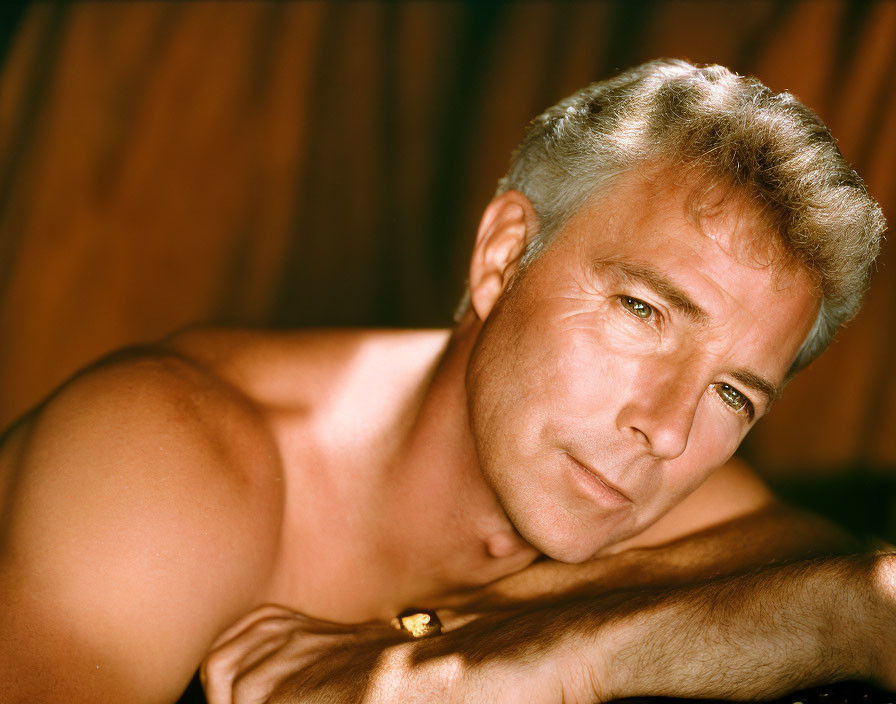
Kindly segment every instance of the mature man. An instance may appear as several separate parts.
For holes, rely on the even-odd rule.
[[[839,677],[858,675],[896,686],[896,557],[880,555],[785,563],[752,573],[756,565],[842,549],[840,535],[821,522],[783,509],[745,468],[728,460],[753,423],[768,411],[788,379],[824,349],[836,329],[857,310],[884,225],[879,211],[816,117],[792,98],[718,67],[696,68],[683,62],[654,62],[579,92],[536,119],[482,219],[470,267],[469,297],[452,332],[185,332],[152,348],[119,353],[80,374],[5,434],[0,457],[3,503],[0,698],[5,702],[173,702],[201,662],[209,701],[591,701],[644,693],[754,697]],[[406,609],[440,611],[446,633],[417,641],[387,624]]]

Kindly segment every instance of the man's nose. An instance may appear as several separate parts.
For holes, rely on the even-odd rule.
[[[706,387],[692,374],[659,374],[642,371],[629,389],[629,393],[617,417],[617,426],[620,431],[631,435],[636,442],[643,443],[651,454],[659,459],[673,459],[683,454],[687,447],[697,408]]]

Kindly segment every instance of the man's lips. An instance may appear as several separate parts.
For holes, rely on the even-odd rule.
[[[608,490],[627,502],[632,503],[632,499],[616,485],[610,482],[600,473],[592,467],[569,454],[571,460],[589,474]]]

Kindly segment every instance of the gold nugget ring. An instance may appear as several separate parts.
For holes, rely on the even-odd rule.
[[[423,638],[441,634],[442,629],[442,625],[435,612],[427,610],[410,609],[401,613],[396,617],[391,620],[391,625],[395,628],[399,630],[405,631],[415,638]]]

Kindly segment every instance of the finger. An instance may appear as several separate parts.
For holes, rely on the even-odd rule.
[[[245,696],[238,694],[238,688],[237,684],[246,673],[252,671],[268,658],[277,654],[290,642],[290,635],[287,631],[260,643],[252,650],[244,655],[236,665],[232,665],[227,671],[226,676],[215,676],[211,685],[211,694],[207,696],[207,704],[217,704],[218,699],[222,700],[227,704],[236,704],[247,700]],[[258,695],[258,701],[267,699],[267,695],[271,693],[277,682],[267,682],[268,686],[265,692],[265,696]]]
[[[293,637],[293,634],[289,632],[282,632],[263,641],[255,647],[247,652],[245,652],[234,669],[236,673],[236,677],[239,677],[241,673],[249,671],[256,667],[269,656],[278,651],[282,650],[290,641]]]
[[[213,643],[210,650],[214,650],[222,644],[230,640],[243,631],[248,629],[258,622],[266,618],[277,617],[287,618],[301,616],[297,612],[282,606],[274,604],[265,604],[251,611],[237,621],[222,632]]]
[[[289,679],[294,679],[293,685],[298,686],[300,681],[310,682],[313,687],[323,672],[331,677],[343,674],[350,661],[354,662],[364,651],[354,648],[346,649],[337,637],[335,646],[332,637],[317,638],[297,637],[293,636],[287,643],[260,658],[250,667],[241,669],[233,683],[233,704],[255,704],[265,701]]]
[[[238,674],[244,661],[270,641],[286,641],[289,633],[296,625],[290,618],[268,616],[252,623],[242,631],[210,652],[200,667],[200,676],[209,704],[232,704],[232,685],[234,677]]]
[[[256,610],[224,635],[232,635],[231,639],[219,643],[208,655],[200,667],[200,677],[209,700],[215,699],[214,704],[231,704],[233,681],[266,655],[275,651],[290,640],[296,643],[305,651],[313,653],[350,639],[355,640],[357,636],[350,627],[318,622],[291,611],[277,607]]]
[[[263,657],[258,658],[251,666],[240,671],[233,681],[232,688],[233,704],[250,704],[267,700],[286,678],[299,672],[305,667],[317,659],[314,655],[315,651],[299,646],[294,643],[288,643],[266,653]]]

